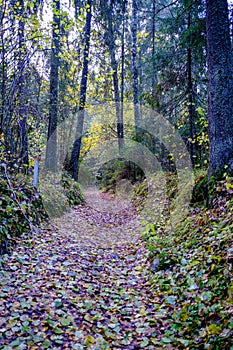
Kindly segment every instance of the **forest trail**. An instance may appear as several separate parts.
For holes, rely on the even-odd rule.
[[[151,292],[151,288],[148,278],[148,253],[140,239],[140,225],[135,211],[129,204],[126,208],[124,203],[124,209],[115,213],[99,211],[85,204],[75,208],[61,218],[54,220],[32,237],[24,237],[10,257],[6,258],[0,273],[1,292],[0,297],[0,349],[112,349],[156,349],[156,341],[160,336],[160,329],[164,315],[161,311],[157,312],[159,297],[154,297]],[[107,203],[115,200],[112,196],[100,194]],[[90,196],[94,200],[98,200],[91,192]]]

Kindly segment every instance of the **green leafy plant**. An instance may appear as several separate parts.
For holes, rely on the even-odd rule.
[[[44,208],[40,193],[34,188],[26,183],[24,179],[20,181],[17,177],[9,177],[6,173],[2,172],[0,176],[0,227],[0,254],[11,250],[11,245],[15,242],[16,238],[21,236],[22,234],[31,230],[36,226],[39,226],[41,222],[47,218],[48,216]]]

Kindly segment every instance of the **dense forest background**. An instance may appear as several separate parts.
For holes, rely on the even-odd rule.
[[[47,165],[51,170],[56,167],[56,146],[55,131],[58,124],[71,119],[79,134],[83,134],[84,117],[83,110],[111,104],[113,112],[104,121],[97,118],[105,113],[104,108],[93,118],[86,120],[88,132],[82,143],[81,159],[92,147],[110,136],[122,140],[124,136],[124,122],[132,127],[140,118],[140,111],[146,106],[161,114],[171,122],[179,132],[189,151],[192,163],[195,169],[202,168],[207,169],[209,160],[209,149],[207,111],[208,106],[207,95],[208,76],[207,70],[206,10],[204,1],[193,0],[175,1],[76,1],[72,3],[60,1],[2,1],[0,5],[1,27],[0,100],[1,122],[1,158],[6,160],[9,167],[13,167],[27,173],[33,165],[33,159],[45,151],[47,138],[54,145],[46,150]],[[73,162],[72,166],[74,179],[80,154],[81,138],[72,151]],[[128,103],[134,103],[134,112],[128,115],[124,107]],[[68,125],[62,137],[68,140],[70,129]]]
[[[232,56],[233,34],[233,5],[224,0],[0,0],[0,308],[0,349],[152,349],[190,349],[233,350],[233,326],[232,309],[233,289],[232,269],[233,263],[233,65]]]

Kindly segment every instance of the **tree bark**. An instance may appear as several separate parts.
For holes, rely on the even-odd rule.
[[[73,145],[71,157],[72,169],[72,175],[74,180],[76,181],[78,180],[79,162],[82,138],[84,122],[84,117],[86,102],[87,83],[88,77],[88,67],[89,57],[90,43],[91,29],[92,7],[92,0],[88,0],[86,5],[87,9],[86,15],[85,34],[85,41],[83,57],[83,65],[81,81],[79,109],[78,119],[76,133],[76,139]]]
[[[24,0],[20,0],[19,20],[18,35],[18,58],[19,56],[18,63],[18,73],[19,77],[18,82],[18,90],[19,112],[19,131],[20,135],[19,156],[20,164],[26,173],[25,164],[27,167],[29,163],[28,154],[28,148],[27,125],[27,111],[26,102],[25,83],[26,53],[25,30],[25,17]]]
[[[229,172],[233,172],[233,85],[232,62],[232,56],[230,38],[227,0],[206,0],[207,45],[208,53],[208,77],[209,81],[208,90],[208,114],[209,128],[210,150],[210,157],[209,176],[222,176],[227,166]]]
[[[121,45],[121,108],[120,112],[121,116],[120,115],[121,124],[119,124],[118,131],[118,137],[122,139],[122,148],[124,148],[124,123],[123,125],[124,119],[124,88],[125,68],[125,17],[126,7],[126,3],[124,0],[122,7],[122,26]]]
[[[157,82],[157,75],[155,57],[155,25],[156,7],[156,0],[153,0],[152,9],[152,95],[154,98],[155,92],[155,86]]]
[[[0,120],[0,124],[1,130],[4,130],[4,126],[5,116],[4,118],[5,112],[6,92],[7,73],[6,70],[6,56],[5,41],[4,34],[3,21],[5,13],[4,14],[5,11],[2,4],[1,6],[0,4],[0,30],[1,50],[1,101]]]
[[[190,39],[189,38],[187,53],[187,65],[188,85],[188,105],[189,125],[189,136],[190,140],[189,145],[190,157],[192,164],[193,166],[194,164],[194,147],[193,143],[194,137],[194,110],[193,106],[194,100],[193,95],[193,91],[192,70],[192,51]],[[188,31],[190,31],[191,23],[191,14],[189,9],[188,18]]]
[[[46,168],[52,171],[56,171],[57,167],[57,138],[56,131],[57,127],[58,111],[58,100],[59,78],[58,76],[59,72],[59,62],[60,40],[60,0],[54,0],[53,5],[53,10],[54,12],[53,17],[52,40],[51,62],[50,71],[50,90],[49,113],[49,122],[47,138],[46,157]]]
[[[137,55],[137,40],[138,20],[138,0],[133,0],[132,5],[132,57],[132,63],[133,83],[133,91],[134,109],[134,113],[135,125],[136,135],[138,135],[141,117],[140,115],[139,102],[138,76]]]
[[[113,6],[112,1],[107,11],[108,26],[106,35],[108,47],[109,47],[111,63],[111,67],[113,71],[113,78],[114,96],[114,100],[116,113],[117,127],[117,134],[119,150],[120,152],[123,147],[123,114],[121,113],[120,98],[119,84],[118,73],[118,63],[116,59],[116,49],[114,32],[113,23],[112,12],[113,14]]]

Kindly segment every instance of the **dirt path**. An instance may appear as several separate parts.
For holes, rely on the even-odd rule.
[[[140,225],[135,211],[129,204],[116,213],[98,211],[86,204],[73,210],[61,218],[55,220],[41,231],[35,234],[34,238],[26,237],[19,244],[12,256],[4,258],[0,276],[0,349],[128,349],[157,349],[156,340],[160,334],[160,321],[163,317],[161,311],[157,312],[159,301],[153,297],[147,277],[147,261],[148,253],[145,249],[140,239]],[[110,202],[113,198],[107,198],[103,199]]]

